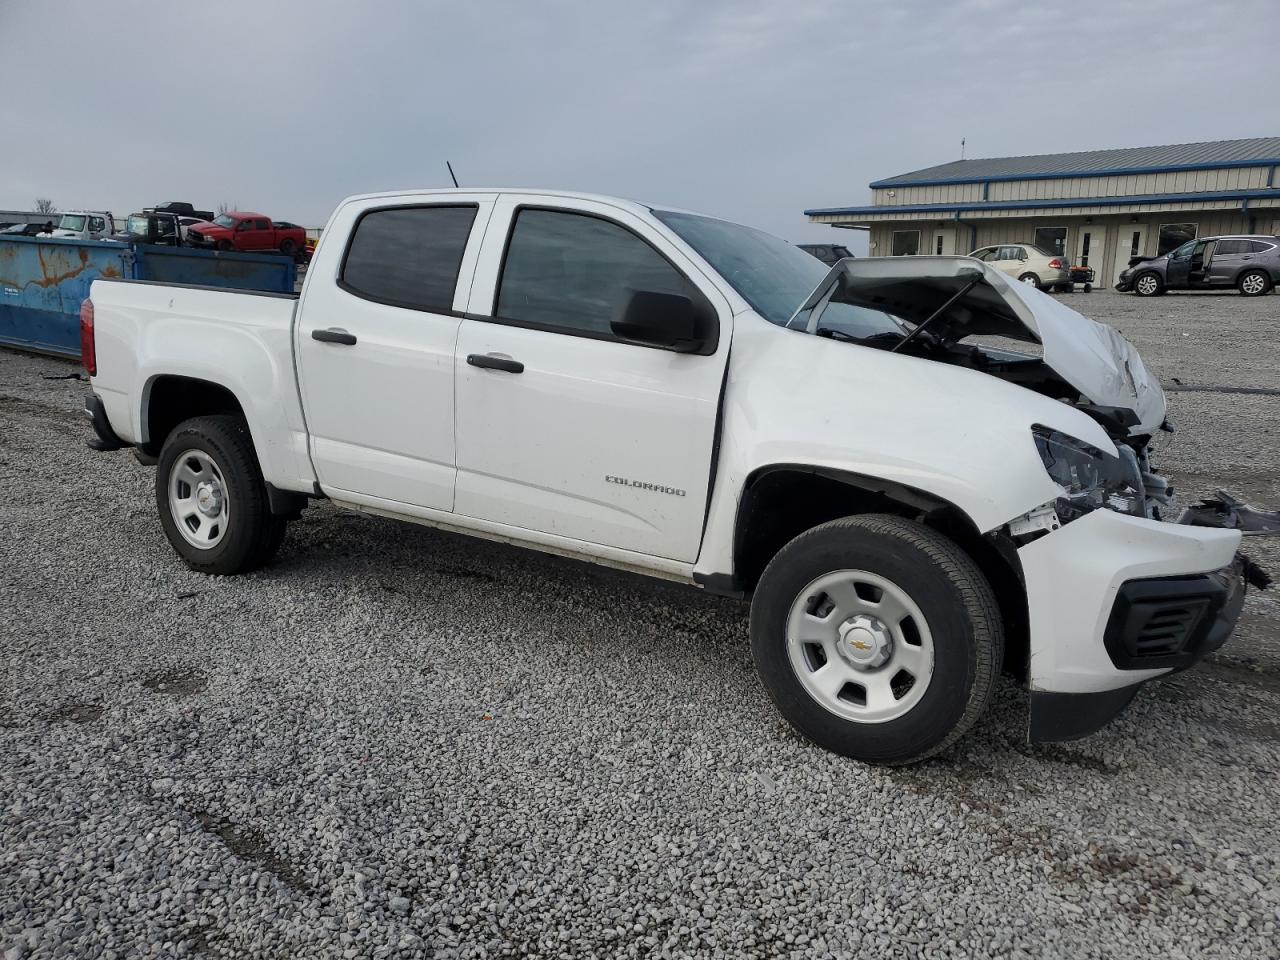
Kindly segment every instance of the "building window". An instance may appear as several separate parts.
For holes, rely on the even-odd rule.
[[[892,231],[891,256],[910,256],[919,254],[920,236],[920,231]]]
[[[1159,230],[1159,237],[1157,251],[1157,256],[1162,255],[1188,241],[1196,238],[1198,234],[1198,225],[1194,223],[1177,223],[1173,224],[1161,224]]]
[[[1067,234],[1067,227],[1041,227],[1034,230],[1034,245],[1042,251],[1055,256],[1061,256],[1065,250]]]
[[[1091,249],[1092,231],[1087,231],[1082,234],[1080,258],[1080,265],[1088,268]]]
[[[1141,254],[1142,231],[1134,230],[1131,236],[1131,243],[1130,256],[1135,257]]]
[[[937,234],[935,241],[935,255],[943,255],[944,238],[944,234]]]

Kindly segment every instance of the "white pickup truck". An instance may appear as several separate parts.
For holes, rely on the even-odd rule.
[[[1231,513],[1198,512],[1199,526],[1167,521],[1172,491],[1149,465],[1148,441],[1165,423],[1164,393],[1122,336],[968,257],[846,259],[830,267],[771,235],[717,219],[602,197],[536,191],[467,189],[370,195],[345,200],[330,219],[299,297],[118,280],[96,280],[82,311],[82,348],[93,391],[86,404],[101,450],[130,445],[157,467],[156,504],[168,540],[194,570],[231,575],[266,563],[309,498],[751,597],[752,654],[778,709],[809,739],[869,762],[910,763],[960,738],[987,706],[1002,666],[1029,686],[1033,740],[1069,739],[1093,732],[1126,706],[1140,682],[1191,664],[1225,642],[1240,612],[1246,578],[1265,579],[1241,557]],[[1025,342],[1030,353],[974,343],[984,336]]]

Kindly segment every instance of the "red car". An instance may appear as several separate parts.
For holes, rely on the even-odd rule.
[[[191,225],[186,238],[190,246],[247,252],[260,251],[277,251],[283,255],[293,257],[305,248],[306,237],[304,228],[288,222],[274,222],[261,214],[250,212],[231,211],[218,215],[212,222]]]

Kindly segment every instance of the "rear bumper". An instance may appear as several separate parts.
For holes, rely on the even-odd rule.
[[[92,394],[84,400],[84,412],[90,421],[96,436],[88,441],[87,445],[93,449],[104,452],[122,449],[130,445],[119,437],[112,428],[102,401],[96,394]]]

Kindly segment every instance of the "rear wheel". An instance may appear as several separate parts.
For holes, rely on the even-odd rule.
[[[270,513],[265,485],[245,422],[234,415],[192,418],[178,425],[165,441],[157,464],[156,499],[161,523],[172,546],[192,569],[215,575],[243,573],[266,564],[275,554],[283,539],[287,521]]]
[[[971,559],[951,540],[920,524],[894,516],[870,515],[840,519],[809,530],[783,548],[764,571],[754,596],[751,614],[752,651],[759,674],[779,710],[802,735],[827,749],[867,762],[893,764],[916,762],[948,747],[972,726],[991,699],[1002,659],[1003,635],[998,607],[990,586]]]
[[[1270,277],[1266,272],[1258,270],[1252,270],[1243,274],[1238,278],[1237,285],[1241,294],[1245,296],[1259,296],[1267,293],[1272,284]]]
[[[296,251],[296,246],[293,240],[286,238],[280,244],[279,251],[282,255],[292,257]]]
[[[1040,278],[1035,273],[1027,272],[1018,277],[1019,281],[1035,287],[1037,289],[1043,289]]]
[[[1133,281],[1133,290],[1139,296],[1147,297],[1161,294],[1164,290],[1164,286],[1158,275],[1154,273],[1143,273]]]

